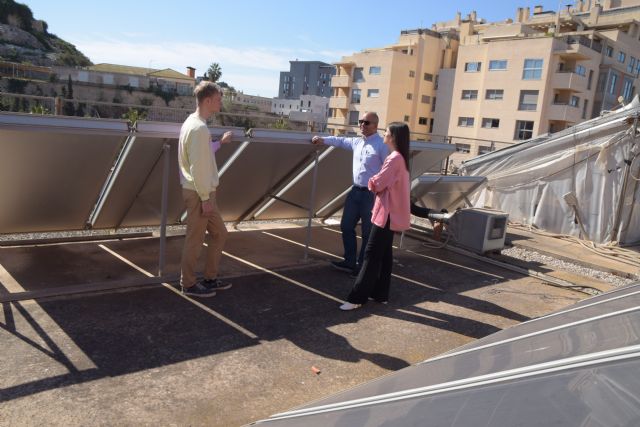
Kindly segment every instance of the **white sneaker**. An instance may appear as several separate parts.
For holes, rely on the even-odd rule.
[[[338,308],[340,308],[340,310],[347,311],[353,310],[361,307],[361,304],[355,304],[348,302],[346,302]]]

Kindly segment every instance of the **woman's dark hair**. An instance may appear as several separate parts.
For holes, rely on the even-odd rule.
[[[399,122],[394,122],[388,125],[388,129],[390,133],[394,140],[396,146],[396,150],[401,154],[405,162],[406,167],[409,172],[409,168],[410,132],[409,127],[405,123]]]

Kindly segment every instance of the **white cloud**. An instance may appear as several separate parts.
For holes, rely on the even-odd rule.
[[[159,69],[170,68],[185,73],[187,65],[196,68],[197,75],[202,75],[213,61],[219,63],[222,69],[222,80],[248,94],[267,96],[277,96],[280,71],[289,70],[289,60],[316,60],[328,62],[334,62],[351,53],[324,51],[315,51],[307,49],[272,48],[260,48],[238,49],[201,43],[161,43],[150,41],[130,41],[117,38],[80,38],[73,41],[77,48],[90,58],[93,63],[110,63]]]

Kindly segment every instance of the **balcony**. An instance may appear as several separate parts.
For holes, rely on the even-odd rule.
[[[342,127],[347,125],[346,120],[344,117],[329,117],[327,120],[327,125],[342,126]]]
[[[553,121],[568,122],[574,124],[582,121],[581,114],[581,110],[578,106],[574,106],[567,103],[561,102],[555,102],[549,107],[548,114],[548,119]]]
[[[579,92],[583,93],[587,91],[587,79],[586,77],[576,73],[572,70],[564,70],[554,73],[551,79],[551,85],[553,89],[564,90],[568,90],[572,92]]]
[[[562,56],[560,57],[576,60],[585,60],[593,58],[601,52],[603,46],[598,42],[592,41],[584,36],[576,37],[567,36],[557,42],[554,46],[553,54]]]
[[[332,88],[348,88],[349,86],[350,80],[350,76],[348,75],[340,75],[336,76],[331,77],[331,84]]]
[[[336,97],[331,97],[329,100],[329,108],[342,109],[348,109],[349,105],[349,101],[348,97],[343,96],[340,96]]]

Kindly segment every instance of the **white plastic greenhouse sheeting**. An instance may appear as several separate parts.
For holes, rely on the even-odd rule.
[[[489,207],[507,212],[512,222],[520,222],[554,233],[570,235],[598,243],[634,244],[640,242],[640,140],[632,122],[640,113],[640,105],[637,97],[624,108],[549,136],[538,138],[470,160],[461,167],[461,175],[485,176],[488,181],[485,187],[469,197],[475,207]]]

